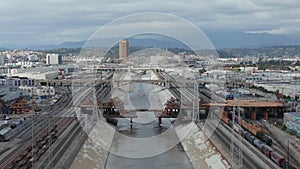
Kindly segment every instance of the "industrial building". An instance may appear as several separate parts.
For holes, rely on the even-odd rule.
[[[36,71],[31,72],[15,73],[14,74],[14,75],[22,77],[27,77],[33,79],[44,79],[42,80],[51,79],[55,79],[57,77],[58,73],[58,71],[48,71],[44,72],[41,70],[36,69]]]
[[[31,97],[33,96],[37,96],[41,98],[43,98],[47,96],[50,96],[48,97],[53,98],[55,95],[55,88],[51,86],[45,86],[35,87],[23,86],[19,88],[19,89],[27,91]]]
[[[62,55],[58,54],[47,54],[46,57],[46,64],[49,65],[53,65],[62,64]]]
[[[119,58],[125,60],[128,58],[129,54],[129,41],[127,40],[123,40],[119,41]]]
[[[30,86],[34,86],[35,84],[35,80],[27,77],[11,76],[7,77],[9,76],[0,76],[0,86],[4,88],[7,87],[8,87],[9,92],[10,91],[15,91],[21,86],[25,86],[23,85]]]
[[[288,131],[292,131],[296,133],[295,134],[299,137],[300,137],[300,112],[286,112],[288,113],[284,113],[284,125],[286,125]]]

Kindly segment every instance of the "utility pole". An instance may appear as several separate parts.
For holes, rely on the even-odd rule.
[[[96,87],[97,87],[96,83],[97,77],[97,70],[95,69],[96,65],[93,65],[93,69],[92,70],[93,74],[93,78],[92,85],[91,85],[93,89],[93,108],[92,121],[94,125],[98,119],[98,105],[96,93],[97,92]]]
[[[192,117],[192,121],[198,121],[199,117],[199,98],[198,85],[196,81],[194,84],[194,86],[193,93],[194,91],[193,97],[194,95],[193,100],[193,108]]]
[[[33,109],[35,113],[32,117],[31,115],[31,146],[32,150],[34,149],[34,140],[35,142],[34,135],[34,127],[35,119],[38,118],[39,115],[36,113],[37,112],[35,111],[39,109],[36,109],[36,105],[37,107],[36,99],[38,99],[38,95],[37,94],[39,93],[34,93],[32,89],[32,99],[33,99],[32,103]],[[35,85],[37,88],[37,92],[40,88],[41,84],[40,83],[42,82],[38,81],[38,82],[36,81],[37,84]],[[34,154],[33,151],[32,152],[31,150],[32,156],[33,158]],[[39,110],[41,111],[40,108]],[[33,167],[33,164],[32,165]]]
[[[47,125],[48,129],[48,133],[50,133],[51,129],[50,130],[51,126],[51,117],[50,113],[51,107],[50,100],[51,102],[50,95],[50,87],[48,82],[47,84],[46,89],[47,93],[46,91],[47,95],[47,109],[48,107],[47,113],[48,127]],[[53,162],[51,161],[52,155],[52,142],[50,138],[49,140],[49,148],[48,153],[49,151],[48,160],[49,158],[48,162],[51,169],[52,165],[51,163]]]
[[[289,162],[290,153],[289,143],[290,144],[289,140],[288,139],[288,154],[287,152],[288,157],[287,158],[289,164],[290,160]]]
[[[242,143],[242,139],[240,136],[241,132],[240,119],[239,100],[239,94],[240,93],[236,92],[239,87],[239,72],[237,74],[238,77],[235,77],[234,82],[234,86],[233,84],[234,90],[234,103],[232,116],[231,137],[231,143],[230,150],[232,161],[231,165],[232,165],[233,168],[238,169],[242,169],[243,167],[243,154],[241,149]],[[234,131],[235,123],[235,114],[237,111],[238,119],[239,119],[237,125],[239,133],[238,139],[238,143],[235,142],[235,129]],[[237,84],[238,86],[236,86]]]

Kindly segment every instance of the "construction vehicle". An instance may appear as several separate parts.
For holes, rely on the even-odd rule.
[[[36,103],[34,105],[34,111],[36,112],[41,111],[41,110],[40,106]]]

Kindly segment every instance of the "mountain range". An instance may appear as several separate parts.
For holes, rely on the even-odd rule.
[[[273,35],[265,33],[255,33],[233,32],[205,32],[206,35],[217,49],[230,48],[256,48],[269,46],[290,45],[300,45],[300,38],[286,36],[284,35]],[[127,39],[130,41],[130,46],[139,46],[159,48],[180,48],[187,49],[188,47],[184,44],[172,38],[161,36],[147,36],[142,38],[140,37],[132,37]],[[11,49],[23,49],[42,50],[46,50],[60,48],[80,48],[85,45],[87,41],[85,39],[84,41],[70,42],[66,42],[56,45],[48,44],[50,45],[32,45],[24,46],[12,45],[8,45],[0,47],[0,50]],[[101,47],[110,47],[107,42],[110,41],[118,42],[119,38],[112,38],[108,39],[102,39],[92,40],[88,42],[95,45],[101,44]]]

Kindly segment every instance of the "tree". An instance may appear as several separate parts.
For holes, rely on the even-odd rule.
[[[200,75],[205,72],[207,71],[203,68],[199,70],[199,75]]]

